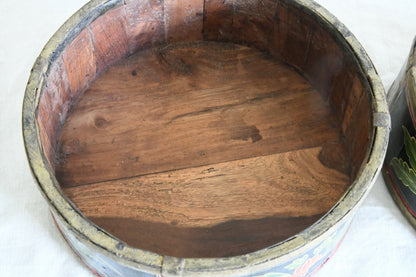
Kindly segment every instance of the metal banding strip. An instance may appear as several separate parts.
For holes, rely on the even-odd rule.
[[[390,129],[391,127],[391,123],[390,125],[391,119],[390,114],[388,113],[377,112],[373,113],[373,126],[378,127],[386,127]]]

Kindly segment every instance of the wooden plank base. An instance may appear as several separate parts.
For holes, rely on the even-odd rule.
[[[175,225],[133,219],[129,219],[117,217],[113,218],[101,217],[96,218],[92,216],[90,219],[99,226],[104,226],[108,232],[127,242],[131,245],[143,249],[149,250],[163,255],[167,255],[177,257],[228,257],[247,253],[271,246],[288,238],[287,234],[294,234],[303,230],[306,226],[310,226],[320,218],[323,214],[307,217],[282,218],[276,217],[248,220],[236,220],[230,221],[210,227],[182,227]]]
[[[213,42],[179,43],[142,51],[119,62],[93,83],[73,108],[63,127],[56,157],[55,171],[63,191],[80,210],[95,223],[131,245],[166,255],[186,257],[215,257],[242,254],[277,243],[308,227],[337,202],[350,185],[350,157],[341,135],[340,126],[330,107],[300,74],[286,65],[261,52],[241,45]]]

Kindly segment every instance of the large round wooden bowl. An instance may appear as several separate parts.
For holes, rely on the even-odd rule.
[[[371,62],[352,34],[327,11],[312,1],[226,0],[101,0],[90,2],[67,21],[49,41],[35,63],[26,90],[23,109],[24,140],[30,165],[41,190],[48,202],[58,226],[73,249],[97,274],[105,276],[132,275],[228,276],[233,275],[276,276],[303,276],[315,271],[328,259],[346,232],[353,213],[373,183],[384,157],[390,124],[383,88]]]

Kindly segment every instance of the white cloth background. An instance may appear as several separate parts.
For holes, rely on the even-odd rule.
[[[46,42],[65,20],[86,2],[85,0],[34,0],[9,1],[0,0],[0,200],[0,276],[94,276],[72,252],[56,229],[49,213],[48,208],[32,178],[23,148],[21,129],[21,111],[23,95],[32,64]],[[380,175],[370,194],[358,211],[351,228],[339,250],[315,276],[319,277],[336,276],[416,276],[416,232],[404,218],[392,200]],[[416,0],[319,0],[318,2],[340,19],[355,35],[367,51],[379,73],[386,89],[390,86],[399,71],[407,56],[413,38],[416,34]]]

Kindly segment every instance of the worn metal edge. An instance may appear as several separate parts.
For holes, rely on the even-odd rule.
[[[142,270],[146,272],[157,274],[164,272],[171,272],[183,276],[187,275],[192,276],[199,275],[210,276],[243,274],[259,272],[273,266],[276,262],[283,263],[312,248],[324,240],[328,234],[335,230],[353,214],[371,187],[380,169],[387,145],[387,139],[390,126],[388,121],[383,124],[387,126],[376,126],[372,150],[369,154],[369,160],[351,187],[333,209],[318,222],[304,231],[282,243],[268,248],[244,255],[226,258],[196,258],[186,259],[171,257],[164,257],[154,253],[126,246],[120,251],[116,246],[120,241],[99,229],[75,209],[59,191],[57,182],[53,177],[42,154],[35,116],[35,111],[42,86],[44,75],[48,72],[49,66],[65,47],[81,30],[101,14],[122,2],[118,0],[112,1],[95,0],[88,3],[69,19],[53,36],[42,51],[34,66],[26,89],[23,106],[23,115],[22,120],[24,143],[30,166],[35,179],[54,212],[76,232],[83,238],[83,242],[92,246],[103,255],[109,256],[124,265]],[[314,1],[304,0],[296,0],[292,2],[313,12],[331,28],[345,39],[358,60],[369,83],[373,94],[373,113],[388,114],[387,106],[384,95],[384,89],[373,65],[362,47],[348,29],[330,13]]]
[[[115,247],[121,242],[105,232],[90,222],[61,194],[57,180],[55,179],[43,153],[36,119],[38,101],[42,91],[44,79],[51,65],[73,39],[90,23],[109,10],[124,3],[122,0],[93,0],[85,5],[66,21],[51,38],[47,43],[33,65],[26,88],[22,108],[22,130],[25,149],[32,174],[43,196],[48,202],[55,215],[59,216],[62,222],[69,225],[74,232],[82,239],[82,243],[92,246],[102,255],[110,257],[123,265],[156,274],[160,274],[163,257],[147,251],[125,247],[122,251]]]

